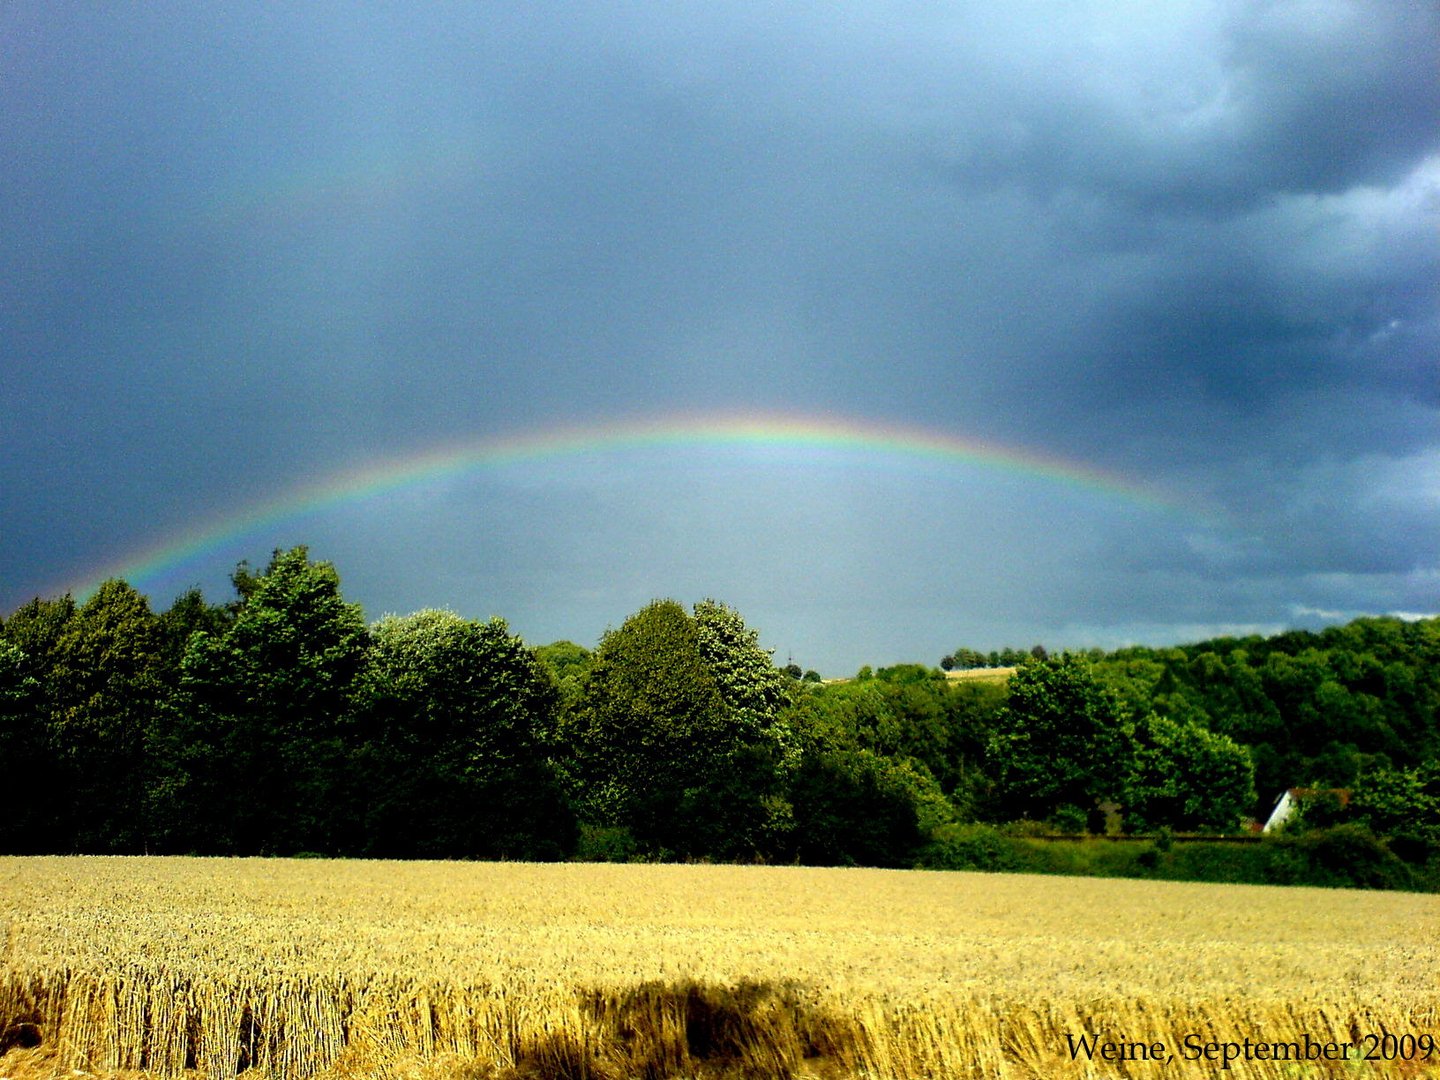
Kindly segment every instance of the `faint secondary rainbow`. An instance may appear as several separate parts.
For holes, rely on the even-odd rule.
[[[292,488],[273,499],[259,502],[88,574],[76,595],[89,595],[104,579],[118,577],[140,586],[249,536],[261,536],[278,525],[401,490],[413,489],[468,474],[515,465],[631,451],[741,448],[857,454],[876,460],[885,458],[982,467],[1018,476],[1039,479],[1156,510],[1175,511],[1180,507],[1146,484],[1082,463],[1033,451],[929,429],[858,420],[780,415],[685,415],[578,426],[555,426],[481,440],[451,443],[406,456],[381,461]]]

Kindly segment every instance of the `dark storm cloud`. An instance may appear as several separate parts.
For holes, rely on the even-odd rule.
[[[953,112],[956,179],[963,183],[1020,183],[1036,194],[1068,189],[1090,192],[1139,214],[1218,216],[1263,204],[1275,193],[1340,193],[1357,184],[1394,184],[1429,151],[1440,115],[1432,52],[1440,35],[1436,12],[1422,5],[1321,3],[1150,5],[1019,5],[1020,16],[954,26],[935,68],[961,56],[951,88],[962,103],[978,80],[990,110],[979,117]],[[1010,47],[996,57],[994,29]]]
[[[308,522],[370,606],[473,605],[512,615],[529,634],[590,638],[656,593],[713,592],[845,665],[973,643],[1094,643],[1283,624],[1305,613],[1440,609],[1434,536],[1440,533],[1440,289],[1440,15],[1430,3],[923,4],[896,2],[830,8],[719,3],[349,7],[161,4],[113,14],[22,4],[0,8],[7,104],[0,122],[0,327],[6,400],[0,542],[3,603],[291,486],[438,443],[558,422],[707,409],[836,413],[933,427],[1093,463],[1165,490],[1182,513],[1057,526],[1035,488],[872,487],[825,507],[836,478],[755,479],[686,486],[619,478],[615,491],[542,486],[542,496],[452,494],[399,515]],[[474,559],[476,528],[496,541]]]

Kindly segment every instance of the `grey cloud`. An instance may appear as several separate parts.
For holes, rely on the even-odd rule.
[[[967,36],[958,32],[950,42],[959,55],[951,81],[936,81],[955,96],[951,110],[932,107],[938,136],[950,135],[949,168],[960,183],[1017,183],[1042,193],[1070,187],[1093,192],[1143,213],[1211,218],[1263,204],[1276,193],[1342,192],[1357,184],[1393,184],[1432,146],[1440,121],[1440,91],[1433,77],[1433,50],[1440,41],[1440,14],[1419,4],[1234,4],[1145,6],[1122,16],[1127,30],[1118,32],[1113,4],[1073,8],[1056,18],[1053,7],[1008,9],[1022,13],[1006,30],[1007,52],[966,56]],[[967,92],[978,90],[979,112],[966,111]]]
[[[554,423],[704,410],[832,413],[996,440],[1144,480],[1197,514],[1153,520],[1118,503],[1078,510],[1052,489],[816,471],[738,480],[702,460],[689,480],[586,477],[517,491],[447,489],[395,512],[312,517],[215,554],[262,559],[272,544],[314,540],[370,608],[406,610],[429,602],[509,615],[526,634],[588,639],[655,595],[717,594],[826,670],[975,646],[1285,622],[1300,611],[1433,610],[1434,472],[1440,356],[1440,105],[1432,64],[1440,17],[1432,5],[1379,3],[871,4],[826,10],[744,4],[407,6],[201,9],[175,0],[123,15],[9,5],[0,14],[16,72],[0,131],[16,167],[0,170],[0,337],[7,359],[0,549],[4,601],[209,518],[387,456]],[[201,573],[224,592],[224,566]]]

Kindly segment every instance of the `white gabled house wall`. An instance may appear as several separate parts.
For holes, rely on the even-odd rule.
[[[1282,793],[1264,826],[1261,832],[1269,832],[1282,826],[1294,810],[1296,803],[1289,788]]]
[[[1324,788],[1290,788],[1282,793],[1261,832],[1268,832],[1282,827],[1301,805],[1320,796],[1334,795],[1342,808],[1349,804],[1351,793],[1349,789],[1333,788],[1325,789]]]

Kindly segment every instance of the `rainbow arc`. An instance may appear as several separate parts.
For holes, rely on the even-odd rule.
[[[756,450],[856,455],[858,459],[975,466],[1017,476],[1033,478],[1155,510],[1172,511],[1180,508],[1150,486],[1078,461],[930,429],[859,420],[787,415],[681,415],[649,419],[573,426],[553,426],[479,440],[455,442],[344,472],[290,490],[216,519],[181,536],[172,536],[89,574],[76,593],[85,596],[108,577],[122,577],[139,586],[247,536],[263,534],[279,524],[403,490],[421,488],[452,478],[519,465],[635,452],[751,448]]]

